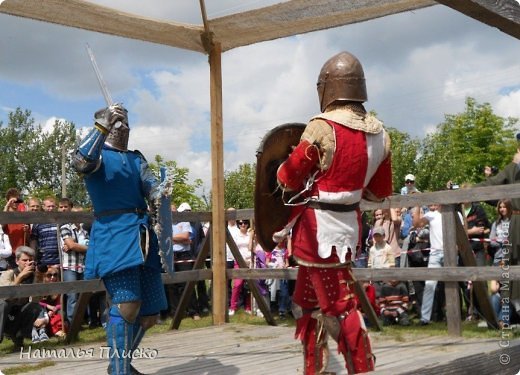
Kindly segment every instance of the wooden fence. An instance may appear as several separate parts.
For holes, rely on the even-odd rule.
[[[405,196],[393,196],[380,203],[362,201],[361,210],[371,210],[383,208],[422,206],[432,204],[442,204],[445,267],[436,269],[422,268],[367,269],[357,268],[352,271],[358,280],[435,280],[444,281],[447,305],[448,334],[461,336],[461,321],[459,281],[473,281],[477,299],[485,317],[491,325],[496,326],[496,318],[488,300],[486,285],[487,280],[498,280],[505,282],[520,280],[520,266],[494,267],[476,267],[475,259],[464,229],[457,216],[456,209],[460,202],[481,201],[520,197],[520,184],[423,193]],[[194,264],[194,270],[179,272],[172,276],[163,275],[164,284],[188,283],[176,314],[172,322],[172,328],[178,328],[185,305],[198,280],[213,280],[216,272],[225,272],[227,278],[239,278],[247,280],[268,323],[275,324],[267,305],[262,303],[253,280],[264,279],[296,279],[297,269],[249,269],[241,257],[235,244],[228,235],[227,241],[241,268],[224,270],[210,269],[203,269],[207,254],[217,254],[216,247],[220,247],[218,254],[225,254],[224,244],[214,244],[209,235],[205,240],[202,250]],[[73,292],[82,294],[76,307],[78,311],[83,311],[92,292],[104,290],[103,283],[99,280],[80,281],[0,287],[0,298],[13,298]],[[9,213],[1,212],[0,223],[45,223],[92,222],[93,214],[86,212],[51,213],[45,212],[17,212]],[[211,221],[211,212],[173,212],[173,221]],[[254,218],[254,210],[248,209],[225,213],[225,220]],[[77,318],[72,324],[70,338],[74,338],[80,324],[80,314],[75,314]],[[228,289],[218,290],[213,289],[213,297],[224,298]],[[464,267],[457,267],[457,254],[461,257]],[[213,311],[213,315],[226,313]]]

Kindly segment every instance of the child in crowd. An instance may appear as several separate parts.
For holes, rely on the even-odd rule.
[[[404,284],[395,279],[384,283],[381,289],[381,295],[378,300],[381,316],[383,319],[383,325],[391,325],[398,324],[404,326],[410,325],[409,317],[407,313],[408,309],[408,300],[409,302],[408,292]]]
[[[385,231],[383,227],[375,227],[372,232],[373,240],[373,244],[369,251],[368,268],[386,268],[395,267],[395,260],[393,252],[391,247],[385,240]]]

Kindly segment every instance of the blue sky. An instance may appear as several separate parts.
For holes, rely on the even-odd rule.
[[[520,41],[441,5],[342,27],[251,45],[226,52],[222,55],[224,118],[225,170],[235,170],[239,164],[255,161],[255,152],[263,135],[275,126],[288,122],[305,122],[319,111],[315,84],[320,68],[329,57],[343,50],[356,54],[363,64],[367,81],[368,96],[367,109],[374,110],[386,124],[420,138],[444,120],[444,114],[463,112],[465,97],[472,96],[480,103],[489,102],[498,115],[520,117]],[[209,111],[209,66],[205,55],[180,49],[54,25],[0,14],[0,121],[6,122],[8,113],[18,107],[31,110],[38,124],[52,124],[56,118],[74,122],[78,128],[91,127],[93,113],[105,105],[84,45],[90,43],[113,98],[128,107],[132,129],[130,147],[139,149],[151,160],[156,153],[190,169],[190,179],[202,178],[209,190],[211,178]],[[149,17],[201,24],[199,2],[194,0],[159,1],[115,0],[98,0],[93,2]],[[209,18],[279,2],[223,0],[206,2]]]

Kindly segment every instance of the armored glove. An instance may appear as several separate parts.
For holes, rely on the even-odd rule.
[[[121,104],[115,104],[105,108],[97,111],[94,116],[95,118],[95,123],[101,127],[109,133],[116,123],[120,122],[127,125],[128,123],[128,112]]]

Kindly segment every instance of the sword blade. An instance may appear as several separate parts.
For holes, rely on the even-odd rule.
[[[111,96],[109,92],[106,84],[102,76],[98,66],[94,55],[88,43],[86,45],[86,49],[89,55],[91,62],[93,68],[97,78],[100,87],[104,97],[108,107],[114,104]]]

